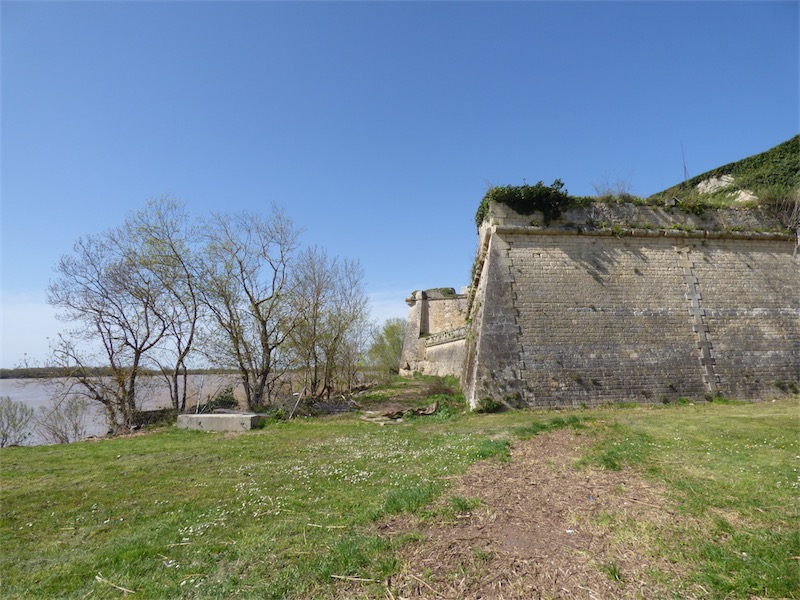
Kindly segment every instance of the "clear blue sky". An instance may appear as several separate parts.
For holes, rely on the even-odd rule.
[[[44,300],[54,264],[78,237],[116,225],[147,199],[167,194],[186,200],[192,213],[264,209],[276,202],[305,230],[304,242],[328,248],[329,254],[358,259],[363,265],[376,320],[408,314],[403,300],[413,289],[467,284],[476,245],[474,214],[487,186],[562,179],[571,194],[593,194],[593,183],[621,178],[639,195],[653,194],[683,179],[682,145],[690,175],[769,149],[799,132],[798,2],[232,2],[2,2],[2,367],[13,367],[24,355],[44,359],[47,338],[62,329]]]

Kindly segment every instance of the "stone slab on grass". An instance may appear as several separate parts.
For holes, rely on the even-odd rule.
[[[246,413],[244,414],[184,414],[178,415],[177,422],[177,427],[183,429],[220,432],[243,431],[249,430],[256,427],[261,418],[257,414]]]

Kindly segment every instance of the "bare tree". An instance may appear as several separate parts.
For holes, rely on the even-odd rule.
[[[293,281],[292,308],[295,313],[302,316],[292,333],[291,340],[291,348],[295,355],[297,364],[302,374],[302,386],[309,396],[317,396],[322,383],[324,367],[320,340],[325,334],[325,314],[332,299],[334,276],[327,253],[315,247],[305,249],[300,255],[293,271]]]
[[[168,197],[150,201],[143,210],[131,214],[122,225],[103,234],[79,239],[70,255],[64,256],[57,267],[58,279],[49,286],[48,299],[63,320],[77,323],[77,327],[57,339],[50,361],[68,377],[68,393],[101,403],[112,430],[129,429],[141,404],[140,391],[147,368],[152,367],[166,379],[175,411],[186,409],[189,362],[194,351],[201,347],[206,358],[219,366],[237,368],[250,410],[269,405],[298,357],[313,371],[311,389],[329,395],[340,377],[337,363],[346,345],[358,338],[349,331],[367,317],[362,268],[354,261],[329,260],[323,251],[313,250],[304,255],[303,272],[292,276],[300,231],[276,206],[268,216],[256,214],[215,215],[199,229],[187,216],[185,204]],[[313,340],[308,344],[287,344],[292,336]],[[108,365],[99,374],[96,365]],[[202,325],[202,344],[198,344]]]
[[[115,431],[130,429],[134,421],[134,413],[137,407],[137,384],[146,355],[158,345],[170,331],[170,317],[166,293],[157,275],[142,262],[138,247],[139,235],[133,223],[129,219],[124,225],[100,235],[81,238],[75,243],[72,254],[63,256],[56,269],[59,277],[48,287],[48,302],[57,309],[61,320],[77,323],[77,327],[60,337],[53,349],[52,359],[56,366],[67,369],[71,382],[80,387],[84,396],[103,405],[110,428]],[[98,348],[103,363],[109,371],[100,375],[92,368],[93,348]]]
[[[160,310],[167,326],[167,331],[149,357],[166,381],[169,389],[172,406],[178,412],[185,410],[187,400],[188,364],[194,345],[200,321],[199,267],[197,251],[192,245],[199,235],[195,225],[187,213],[185,203],[168,197],[149,201],[144,209],[132,215],[130,221],[138,237],[138,261],[141,266],[149,270],[164,292],[164,305]]]
[[[339,357],[339,372],[347,392],[352,392],[355,387],[363,382],[363,371],[366,362],[372,327],[369,316],[365,315],[363,319],[356,321],[347,333],[341,346]]]
[[[330,259],[325,251],[314,247],[302,251],[293,274],[295,282],[293,298],[293,306],[296,313],[303,316],[292,335],[292,347],[295,351],[303,377],[303,386],[309,395],[329,397],[339,383],[350,386],[350,377],[355,375],[353,364],[358,351],[353,344],[360,339],[355,331],[360,327],[364,328],[368,318],[368,304],[363,285],[363,270],[357,261],[350,260]]]
[[[219,365],[235,367],[239,371],[249,409],[256,410],[270,403],[274,389],[289,366],[284,345],[298,321],[298,315],[293,312],[288,301],[292,291],[289,270],[296,249],[299,232],[286,215],[275,206],[268,217],[245,213],[227,216],[217,215],[206,225],[203,275],[202,298],[217,329],[209,339],[211,346],[209,354]]]
[[[369,307],[364,285],[364,270],[356,260],[343,260],[336,263],[332,306],[328,316],[327,334],[321,341],[325,356],[325,372],[323,393],[328,397],[337,385],[351,388],[355,374],[357,362],[365,350],[365,346],[356,346],[357,342],[365,342],[363,332],[369,327]]]

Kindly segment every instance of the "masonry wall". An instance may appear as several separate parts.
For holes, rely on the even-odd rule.
[[[527,403],[530,393],[521,373],[522,366],[519,337],[522,331],[515,302],[515,294],[512,285],[508,242],[499,236],[483,234],[480,239],[485,240],[478,258],[483,260],[484,268],[479,270],[469,314],[471,321],[468,327],[464,371],[462,381],[466,399],[474,408],[480,399],[487,397],[503,401],[512,406],[521,406]]]
[[[719,378],[722,392],[735,397],[756,398],[775,393],[775,382],[800,382],[800,257],[792,256],[793,244],[758,240],[720,240],[710,244],[693,243],[689,254],[702,296],[703,319],[713,346],[714,368]]]
[[[424,361],[418,365],[418,372],[430,375],[441,376],[451,376],[460,377],[463,369],[465,344],[465,340],[462,336],[461,338],[445,343],[433,345],[426,348],[425,357]]]
[[[445,288],[447,293],[443,293],[442,289],[415,291],[406,301],[409,305],[409,319],[401,358],[400,375],[408,375],[418,373],[441,376],[450,375],[461,377],[463,369],[465,348],[467,299],[465,295],[455,294],[454,290]]]
[[[696,400],[715,393],[744,398],[760,398],[780,393],[775,382],[800,382],[800,263],[790,239],[730,239],[723,235],[642,232],[623,235],[593,234],[494,224],[484,230],[481,245],[485,248],[473,296],[463,381],[468,400],[474,407],[481,398],[490,397],[513,406],[574,406],[626,401],[655,402],[685,397]]]
[[[429,298],[427,301],[427,308],[425,318],[421,324],[421,333],[426,334],[433,334],[451,330],[464,326],[465,322],[466,304],[466,297],[460,295],[446,298]]]

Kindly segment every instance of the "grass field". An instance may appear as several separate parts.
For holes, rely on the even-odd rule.
[[[597,443],[580,462],[613,470],[625,465],[667,486],[670,504],[685,521],[669,539],[653,541],[672,560],[687,565],[688,578],[715,598],[800,597],[800,541],[797,530],[800,489],[800,441],[798,437],[798,398],[769,402],[614,408],[553,413],[520,411],[488,415],[460,414],[452,410],[383,427],[350,416],[279,423],[236,436],[164,429],[132,437],[58,446],[3,449],[0,453],[0,565],[2,598],[115,598],[130,592],[145,598],[204,597],[319,598],[340,596],[343,578],[362,578],[364,596],[388,598],[384,580],[400,568],[398,552],[403,545],[418,543],[414,533],[390,538],[379,536],[377,524],[388,515],[409,511],[430,520],[446,517],[430,505],[473,461],[507,460],[509,444],[558,426],[581,426],[597,436]]]

